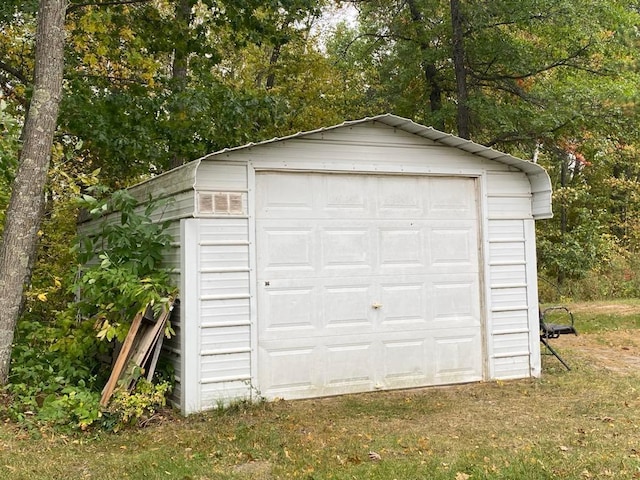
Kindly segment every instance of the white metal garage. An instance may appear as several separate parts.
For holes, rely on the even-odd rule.
[[[167,343],[166,354],[176,366],[176,401],[186,413],[212,408],[224,401],[261,395],[270,398],[299,398],[388,389],[540,375],[534,220],[551,217],[550,178],[540,166],[393,115],[383,115],[217,152],[131,188],[140,199],[169,197],[176,199],[161,215],[171,221],[175,243],[166,260],[174,266],[181,290],[180,318],[173,318],[177,335]]]

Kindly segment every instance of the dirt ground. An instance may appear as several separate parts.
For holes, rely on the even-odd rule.
[[[568,335],[552,340],[552,346],[561,350],[569,348],[578,352],[583,356],[593,359],[594,363],[613,371],[621,373],[630,373],[640,368],[640,330],[623,330],[594,334],[579,334],[578,336]]]
[[[602,332],[593,334],[565,335],[557,339],[551,340],[553,346],[561,349],[570,348],[605,368],[621,373],[630,373],[640,368],[640,330],[615,330],[617,331]],[[582,311],[588,310],[593,313],[598,312],[623,315],[640,314],[640,305],[618,304],[607,303],[600,305],[591,303],[584,305],[574,305],[570,307],[577,319]],[[578,321],[576,325],[579,331]]]

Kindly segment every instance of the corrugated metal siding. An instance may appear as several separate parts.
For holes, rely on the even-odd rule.
[[[487,174],[487,187],[488,213],[490,219],[509,219],[532,218],[532,200],[531,187],[528,178],[524,172],[509,171],[489,171]]]
[[[488,339],[491,377],[501,379],[526,377],[532,374],[531,335],[535,336],[537,341],[537,330],[531,331],[530,304],[532,282],[538,282],[536,277],[531,278],[528,267],[529,249],[535,248],[535,239],[528,238],[525,225],[533,216],[532,197],[530,179],[523,172],[513,171],[488,171],[486,177],[487,192],[488,246],[487,258],[489,286],[488,324],[490,328]]]
[[[199,161],[194,161],[168,172],[164,173],[144,182],[138,184],[130,188],[129,191],[135,198],[142,202],[146,202],[150,196],[155,199],[175,196],[177,193],[193,190]]]
[[[220,402],[234,398],[248,398],[251,394],[251,334],[249,242],[249,219],[245,218],[217,218],[200,220],[198,245],[199,275],[200,348],[199,353],[200,375],[200,409],[215,408]]]
[[[344,131],[340,129],[300,138],[262,145],[255,147],[221,153],[212,159],[245,162],[252,162],[256,168],[327,170],[369,172],[404,172],[432,174],[460,174],[479,173],[485,168],[497,171],[508,172],[513,169],[507,165],[476,156],[460,150],[435,143],[427,139],[378,124],[349,127]],[[203,166],[208,162],[204,159]]]
[[[463,174],[479,171],[483,164],[492,163],[486,159],[479,160],[474,156],[445,147],[417,145],[407,145],[401,149],[397,147],[366,146],[356,142],[350,144],[323,142],[302,141],[286,147],[278,144],[265,146],[266,151],[257,156],[252,150],[235,152],[234,159],[254,160],[257,168],[289,169],[300,170],[334,170],[339,171],[404,173],[402,172],[433,174]],[[495,168],[507,169],[509,167],[494,162]],[[232,153],[226,154],[231,158]]]
[[[516,219],[496,219],[490,210],[489,215],[494,218],[488,221],[488,242],[489,246],[488,259],[490,285],[488,313],[490,317],[488,324],[490,325],[489,342],[491,377],[497,379],[520,378],[530,376],[530,335],[538,332],[530,332],[529,303],[529,291],[530,287],[526,262],[527,239],[525,233],[524,220]]]
[[[362,144],[388,147],[391,146],[405,146],[408,144],[415,144],[417,139],[422,145],[441,146],[432,140],[425,138],[418,138],[415,134],[399,129],[391,129],[386,125],[378,123],[371,124],[360,124],[348,126],[348,127],[325,132],[313,133],[304,137],[304,141],[323,141],[328,139],[333,142],[353,143],[354,139]],[[393,142],[388,142],[389,132],[393,133]]]

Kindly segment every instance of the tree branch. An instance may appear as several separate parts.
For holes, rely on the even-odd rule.
[[[479,80],[497,81],[498,80],[522,80],[556,68],[562,66],[583,70],[591,73],[604,74],[602,73],[571,62],[582,55],[592,46],[592,42],[590,42],[581,47],[567,57],[558,60],[549,64],[540,67],[532,71],[520,74],[501,74],[497,75],[479,74],[472,70],[469,73],[475,78]]]
[[[538,139],[544,133],[548,134],[557,132],[572,122],[576,118],[575,116],[568,119],[564,122],[544,132],[534,133],[533,131],[526,134],[519,134],[515,132],[504,132],[485,144],[486,146],[491,147],[495,146],[498,143],[508,143],[532,140]]]
[[[104,6],[114,6],[135,4],[148,3],[152,0],[112,0],[114,1],[109,1],[99,2],[101,1],[94,2],[90,2],[78,4],[74,4],[70,5],[67,9],[67,14],[72,12],[86,7],[93,6],[101,7]]]
[[[24,84],[27,85],[31,84],[31,80],[27,78],[27,76],[17,69],[11,66],[0,60],[0,69],[11,75]]]

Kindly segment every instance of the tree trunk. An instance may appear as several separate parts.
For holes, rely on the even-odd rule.
[[[442,108],[442,89],[439,82],[437,67],[432,62],[428,62],[425,55],[429,49],[429,43],[421,37],[418,42],[420,50],[423,55],[421,64],[426,82],[430,88],[429,99],[431,113],[439,113]],[[424,38],[424,32],[423,28],[424,18],[417,6],[415,0],[408,0],[407,4],[409,8],[412,22],[418,26]],[[437,129],[444,130],[444,121],[441,117],[437,117],[432,125]]]
[[[457,124],[458,136],[466,139],[470,139],[470,114],[468,106],[467,77],[466,73],[464,43],[463,32],[463,18],[460,9],[460,4],[459,0],[450,0],[450,7],[452,26],[453,52],[453,59],[456,82],[457,98]]]
[[[275,85],[275,74],[274,70],[277,63],[280,57],[282,45],[279,41],[273,48],[269,63],[270,71],[267,77],[265,88],[267,90],[271,90]]]
[[[6,216],[3,240],[0,250],[0,333],[0,384],[6,385],[10,366],[11,350],[16,324],[21,311],[24,287],[29,281],[31,264],[36,250],[38,235],[44,204],[44,187],[46,182],[62,90],[64,59],[64,24],[67,0],[40,0],[36,38],[36,50],[33,93],[23,131],[24,142]]]
[[[179,0],[176,7],[175,20],[179,33],[179,38],[175,43],[172,70],[173,93],[179,97],[184,94],[187,85],[188,65],[188,59],[189,55],[188,46],[188,33],[191,20],[192,0]],[[172,113],[174,128],[178,128],[178,134],[176,137],[181,141],[183,141],[182,135],[187,127],[184,127],[186,115],[186,109],[182,100],[178,100]],[[188,161],[179,145],[175,145],[175,139],[169,147],[171,149],[169,169],[171,169],[182,165]]]

